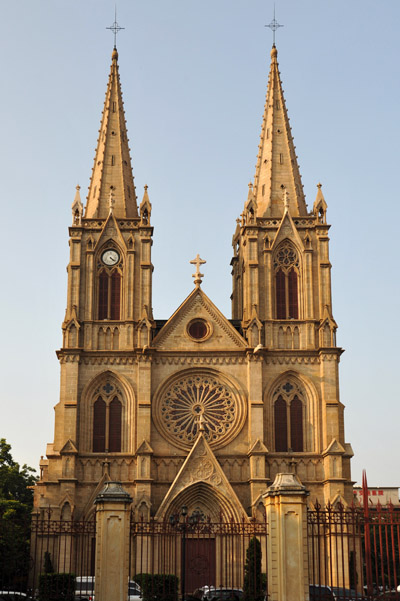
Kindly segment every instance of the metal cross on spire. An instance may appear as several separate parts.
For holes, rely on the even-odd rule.
[[[116,37],[120,30],[122,30],[126,28],[119,26],[119,24],[117,22],[117,11],[115,6],[115,18],[114,22],[111,27],[106,27],[106,29],[108,29],[112,31],[114,35],[114,47],[116,50]]]
[[[201,283],[204,276],[204,274],[200,273],[200,265],[207,263],[206,262],[206,261],[201,259],[199,254],[197,254],[195,259],[190,261],[190,264],[192,264],[196,265],[196,272],[191,276],[195,278],[194,280],[195,286],[199,287]]]
[[[264,26],[271,29],[273,33],[273,46],[275,46],[275,33],[278,28],[282,27],[284,26],[280,24],[276,21],[275,14],[275,3],[274,6],[274,14],[273,19],[270,23],[270,24]]]

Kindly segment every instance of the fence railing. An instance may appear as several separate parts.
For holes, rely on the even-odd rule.
[[[309,582],[317,586],[316,590],[323,590],[323,586],[329,586],[340,599],[366,598],[371,599],[400,599],[400,591],[396,590],[400,582],[399,546],[400,542],[400,507],[378,505],[373,507],[345,506],[340,504],[323,507],[317,503],[314,509],[308,509],[308,526]]]
[[[90,520],[75,521],[71,519],[67,520],[52,520],[50,509],[45,520],[34,515],[31,527],[31,567],[29,579],[29,587],[33,590],[37,590],[40,575],[44,573],[71,573],[81,576],[94,576],[95,570],[95,547],[96,527],[95,516]]]
[[[236,522],[221,518],[214,523],[201,514],[188,516],[181,514],[162,522],[131,518],[129,552],[129,579],[140,584],[150,577],[151,587],[165,587],[174,580],[180,595],[189,595],[199,588],[210,591],[221,589],[236,591],[249,586],[249,579],[253,581],[254,589],[267,595],[267,522],[248,521]],[[400,584],[400,506],[345,506],[339,504],[323,506],[317,504],[307,510],[309,583],[314,586],[314,599],[323,594],[323,586],[333,589],[337,599],[388,599],[400,601],[400,593],[396,591]],[[55,572],[73,573],[84,582],[92,583],[95,572],[95,555],[96,527],[94,516],[90,521],[54,520],[49,510],[45,516],[34,516],[32,521],[30,549],[19,551],[19,555],[3,557],[0,563],[0,590],[38,590],[40,574]],[[6,530],[6,524],[3,520],[0,524],[0,535],[9,541],[13,533]],[[256,558],[260,568],[248,571],[249,557]]]
[[[267,522],[243,521],[239,523],[222,519],[218,522],[184,516],[172,516],[169,522],[143,521],[131,520],[130,555],[130,579],[140,583],[144,575],[163,575],[158,583],[154,581],[154,586],[166,587],[169,581],[167,577],[174,575],[179,583],[179,592],[181,596],[192,594],[198,589],[205,591],[224,589],[232,590],[232,599],[245,585],[245,579],[254,580],[249,585],[256,590],[261,590],[267,596]],[[259,564],[259,568],[245,568],[249,564],[249,557],[257,558],[250,561],[251,565]]]

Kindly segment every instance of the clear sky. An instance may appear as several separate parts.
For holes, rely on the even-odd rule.
[[[399,366],[399,263],[398,252],[399,194],[400,2],[396,0],[276,0],[276,19],[285,26],[277,31],[278,59],[308,205],[311,209],[319,180],[329,207],[334,317],[339,326],[337,343],[346,349],[340,363],[341,399],[345,406],[346,439],[354,448],[352,476],[360,484],[362,467],[367,469],[369,485],[400,485],[399,460],[400,388],[394,376]],[[54,351],[61,346],[61,324],[65,313],[70,209],[78,182],[85,199],[90,177],[113,46],[112,32],[105,30],[114,21],[114,2],[107,0],[3,0],[0,4],[1,21],[0,52],[2,83],[0,97],[0,151],[2,287],[0,307],[2,317],[0,359],[2,371],[0,433],[12,445],[14,457],[35,467],[53,437],[54,411],[59,396],[59,365]],[[258,0],[118,0],[118,22],[125,28],[118,36],[119,63],[135,179],[140,201],[146,183],[153,207],[154,315],[158,319],[168,318],[192,289],[193,266],[188,263],[198,253],[207,260],[203,289],[229,318],[231,237],[246,198],[248,182],[253,178],[270,60],[271,31],[263,26],[273,18],[273,1]]]

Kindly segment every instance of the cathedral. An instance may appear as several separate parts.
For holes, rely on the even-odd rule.
[[[216,521],[221,513],[235,521],[260,516],[263,495],[278,473],[295,473],[309,493],[309,503],[350,502],[353,496],[350,471],[351,445],[344,440],[344,408],[339,397],[339,362],[342,350],[336,343],[336,325],[332,309],[327,206],[319,183],[311,211],[306,204],[274,44],[272,54],[254,178],[232,232],[232,318],[224,316],[202,289],[201,256],[193,260],[194,287],[171,317],[152,315],[152,208],[146,185],[142,199],[138,198],[133,178],[118,66],[118,51],[114,48],[86,205],[82,203],[78,186],[72,206],[72,224],[69,229],[69,250],[67,306],[62,328],[62,346],[57,353],[61,365],[60,398],[55,407],[54,441],[47,445],[46,458],[40,462],[40,479],[35,488],[35,510],[40,515],[50,506],[54,519],[87,519],[94,514],[94,500],[107,481],[118,481],[131,496],[133,513],[142,519],[170,520],[184,505],[190,514],[197,511]]]

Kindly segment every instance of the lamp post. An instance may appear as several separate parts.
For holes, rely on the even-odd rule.
[[[182,559],[181,578],[181,582],[182,590],[181,588],[182,597],[182,601],[184,601],[185,590],[186,554],[186,530],[187,522],[186,524],[188,510],[186,506],[183,506],[181,510],[181,514],[183,518],[182,529]]]
[[[181,597],[182,601],[184,601],[185,590],[186,554],[186,538],[187,522],[187,518],[188,510],[186,505],[182,506],[180,515],[174,514],[170,516],[170,524],[178,529],[182,534],[181,557]],[[183,519],[181,523],[179,520],[181,515]]]

